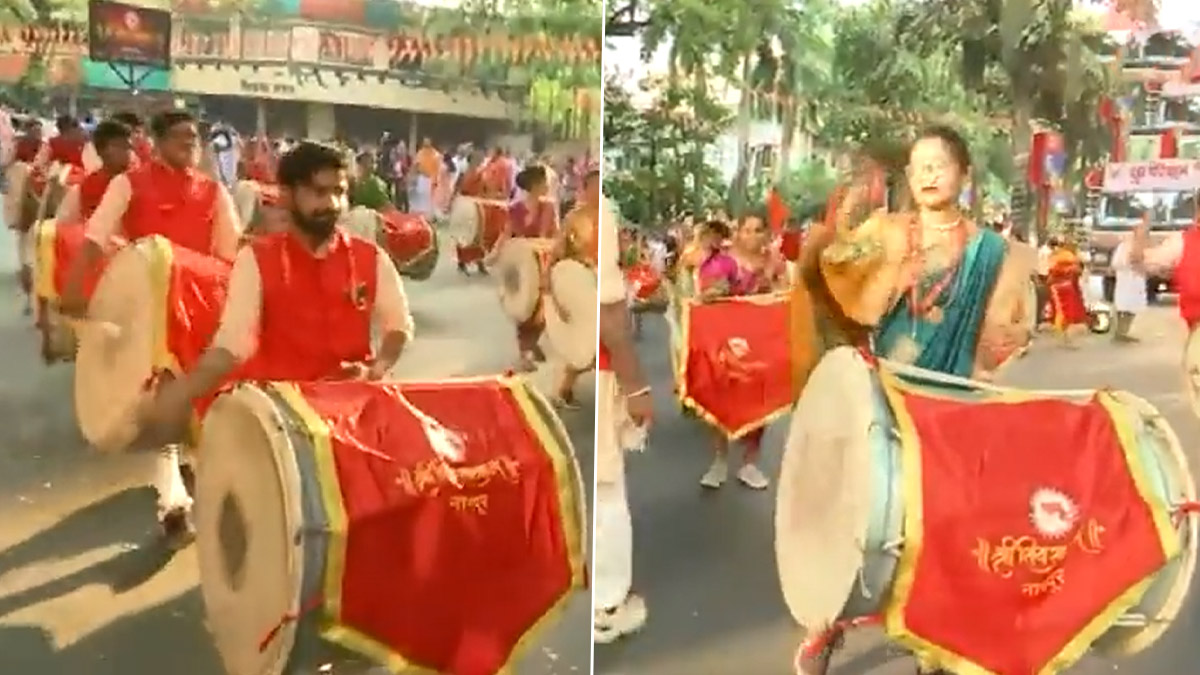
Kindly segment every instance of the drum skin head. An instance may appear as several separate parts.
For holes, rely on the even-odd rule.
[[[209,630],[228,675],[284,675],[296,641],[297,621],[281,622],[284,617],[298,613],[304,569],[303,543],[300,534],[303,521],[301,482],[295,456],[274,403],[266,393],[253,386],[243,385],[217,399],[205,418],[199,453],[202,459],[197,466],[194,508],[201,587]],[[280,632],[260,651],[259,642],[276,625]]]
[[[535,246],[532,240],[521,238],[514,238],[506,241],[498,252],[494,268],[494,274],[497,279],[501,305],[506,315],[518,323],[528,320],[536,309],[541,290],[540,270]]]
[[[595,272],[576,260],[564,260],[555,264],[550,271],[550,287],[554,298],[545,302],[546,334],[552,348],[572,369],[583,370],[591,367],[595,360],[597,348],[597,284]],[[560,303],[569,315],[569,320],[564,320],[557,310]]]
[[[781,465],[775,512],[775,550],[782,592],[794,620],[812,631],[832,625],[843,611],[864,562],[863,549],[871,511],[871,460],[868,432],[871,421],[872,370],[854,348],[840,347],[827,352],[815,367],[792,416]]]
[[[97,323],[112,323],[119,328],[119,337],[111,337],[96,325],[86,324],[79,332],[74,387],[75,409],[81,432],[92,446],[101,452],[113,452],[127,448],[137,437],[136,419],[137,409],[144,396],[143,387],[153,374],[153,341],[154,325],[163,319],[154,316],[154,305],[162,298],[154,298],[151,282],[151,259],[153,242],[144,240],[117,253],[111,260],[100,279],[89,304],[89,318]]]
[[[448,215],[448,232],[454,242],[460,245],[465,246],[473,243],[479,234],[481,225],[480,221],[481,217],[479,206],[474,198],[458,194],[452,201]]]
[[[1183,358],[1184,384],[1193,413],[1200,417],[1200,328],[1191,331],[1186,340]]]
[[[1180,613],[1188,597],[1197,564],[1200,523],[1195,516],[1185,519],[1185,531],[1181,533],[1181,548],[1178,566],[1166,589],[1163,602],[1156,616],[1148,616],[1146,626],[1114,626],[1096,641],[1094,648],[1099,652],[1109,656],[1127,656],[1143,651],[1151,646],[1166,633]],[[1165,444],[1165,460],[1170,464],[1166,467],[1173,479],[1182,489],[1182,494],[1171,495],[1176,501],[1195,501],[1197,497],[1196,485],[1185,453],[1175,433],[1156,408],[1143,399],[1124,391],[1113,391],[1113,396],[1130,410],[1148,420],[1159,440]],[[1190,354],[1193,341],[1189,336],[1188,346]]]

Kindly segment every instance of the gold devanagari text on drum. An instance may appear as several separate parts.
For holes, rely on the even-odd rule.
[[[1104,548],[1102,538],[1105,528],[1092,518],[1084,524],[1069,543],[1047,545],[1038,537],[1030,535],[1001,537],[998,543],[979,538],[976,547],[969,552],[978,562],[980,568],[1004,578],[1011,578],[1017,570],[1022,568],[1036,574],[1049,574],[1063,563],[1072,545],[1085,554],[1099,554]]]
[[[429,460],[419,463],[411,468],[401,469],[394,482],[406,493],[415,497],[437,497],[443,494],[444,489],[458,493],[468,489],[487,487],[494,480],[503,481],[510,484],[517,484],[520,480],[519,462],[514,458],[507,456],[502,456],[477,465],[454,467],[442,460]]]

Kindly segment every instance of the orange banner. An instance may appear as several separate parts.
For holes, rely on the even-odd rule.
[[[731,438],[738,438],[760,427],[789,410],[794,400],[791,371],[789,303],[786,295],[764,295],[730,298],[703,304],[689,303],[682,308],[683,349],[687,351],[679,361],[682,370],[677,374],[679,393],[682,402]]]
[[[901,431],[906,539],[886,615],[887,633],[915,651],[923,662],[955,672],[1003,675],[1052,674],[1066,669],[1144,593],[1152,576],[1178,551],[1179,543],[1165,510],[1153,510],[1154,498],[1123,409],[1105,392],[1083,402],[1009,394],[992,401],[958,400],[942,386],[926,389],[883,372],[883,383]]]

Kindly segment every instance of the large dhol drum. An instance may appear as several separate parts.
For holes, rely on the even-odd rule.
[[[596,274],[593,269],[576,260],[561,260],[550,269],[550,292],[552,297],[545,307],[546,335],[552,349],[570,367],[576,370],[586,370],[594,365],[597,351],[598,295]],[[559,312],[560,306],[568,316],[563,317]]]
[[[503,311],[515,322],[519,323],[529,320],[538,310],[541,297],[542,275],[548,273],[549,256],[554,246],[553,240],[536,238],[511,238],[506,241],[497,253],[494,269],[494,273],[498,280],[498,290]]]
[[[363,207],[355,207],[348,212],[342,223],[351,234],[376,243],[387,253],[401,274],[421,281],[431,275],[439,256],[437,236],[426,220],[420,215],[402,213],[394,209],[384,213]]]
[[[136,416],[139,405],[151,393],[153,381],[162,374],[185,372],[200,358],[217,329],[226,294],[230,263],[177,246],[159,236],[151,236],[126,247],[111,258],[92,295],[88,309],[89,322],[80,333],[74,387],[76,413],[83,436],[97,450],[110,452],[128,448],[138,437]]]
[[[405,664],[419,664],[423,671],[472,675],[496,674],[514,659],[514,648],[540,630],[573,591],[583,588],[586,545],[584,494],[571,443],[549,404],[521,379],[490,377],[422,383],[391,384],[352,382],[241,384],[217,399],[204,419],[196,486],[197,547],[207,622],[228,675],[309,675],[328,659],[321,637],[400,672]],[[447,433],[457,442],[430,441]]]
[[[793,404],[791,320],[788,294],[768,294],[725,298],[717,301],[701,303],[684,299],[678,299],[678,339],[672,339],[680,351],[675,355],[677,392],[682,403],[731,439],[742,437],[786,413]]]
[[[919,658],[962,672],[1060,672],[1091,647],[1110,656],[1145,650],[1167,630],[1180,611],[1190,587],[1197,555],[1196,489],[1188,462],[1171,427],[1148,402],[1124,391],[1027,392],[996,387],[869,358],[849,346],[827,352],[812,373],[792,419],[782,463],[776,511],[776,552],[783,595],[795,620],[813,630],[864,617],[881,617],[890,636],[916,651]]]
[[[1194,328],[1189,334],[1185,342],[1183,357],[1184,385],[1193,413],[1200,417],[1200,330]]]
[[[44,219],[35,225],[31,232],[33,247],[33,292],[37,300],[37,323],[43,339],[42,346],[43,357],[49,363],[74,360],[78,343],[73,324],[59,313],[58,307],[70,269],[80,254],[86,241],[84,223],[80,222],[59,224],[55,219]],[[85,275],[83,292],[89,299],[105,266],[102,262]]]
[[[666,311],[668,303],[667,290],[662,275],[649,264],[639,263],[625,269],[624,274],[631,301],[631,309],[638,313],[651,312],[660,314]]]
[[[30,164],[25,162],[15,162],[6,169],[5,175],[10,203],[6,201],[6,221],[11,229],[21,232],[28,230],[37,220],[42,207],[42,198],[45,193],[46,183],[44,178],[35,175]]]
[[[495,245],[504,230],[507,220],[507,204],[498,200],[487,200],[471,196],[457,195],[451,204],[448,220],[448,232],[458,248],[458,254],[461,262],[468,263],[486,256]]]
[[[451,202],[447,218],[447,232],[457,246],[468,246],[475,242],[481,231],[484,219],[481,207],[476,198],[457,194]]]
[[[421,280],[429,278],[436,266],[439,256],[439,244],[437,234],[426,218],[419,214],[403,213],[393,208],[381,212],[379,242],[402,274],[410,278]]]

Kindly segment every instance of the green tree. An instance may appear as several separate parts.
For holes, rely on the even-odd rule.
[[[723,181],[713,166],[704,160],[704,150],[712,145],[729,124],[729,111],[708,97],[697,102],[694,90],[669,86],[652,93],[653,99],[648,107],[636,107],[630,94],[613,79],[605,84],[604,142],[606,155],[605,192],[612,197],[625,218],[644,226],[653,226],[687,211],[696,211],[722,202],[724,188]],[[651,94],[649,84],[642,93]]]
[[[1070,0],[907,0],[904,11],[912,34],[934,39],[934,43],[950,46],[958,51],[962,82],[969,90],[983,94],[991,112],[1011,114],[1011,150],[1014,157],[1014,200],[1020,208],[1014,223],[1023,230],[1029,226],[1027,188],[1023,178],[1030,155],[1035,123],[1066,131],[1076,165],[1085,156],[1099,132],[1099,120],[1086,109],[1110,88],[1096,52],[1102,37],[1076,14]],[[1128,5],[1143,13],[1156,3],[1130,0]]]

